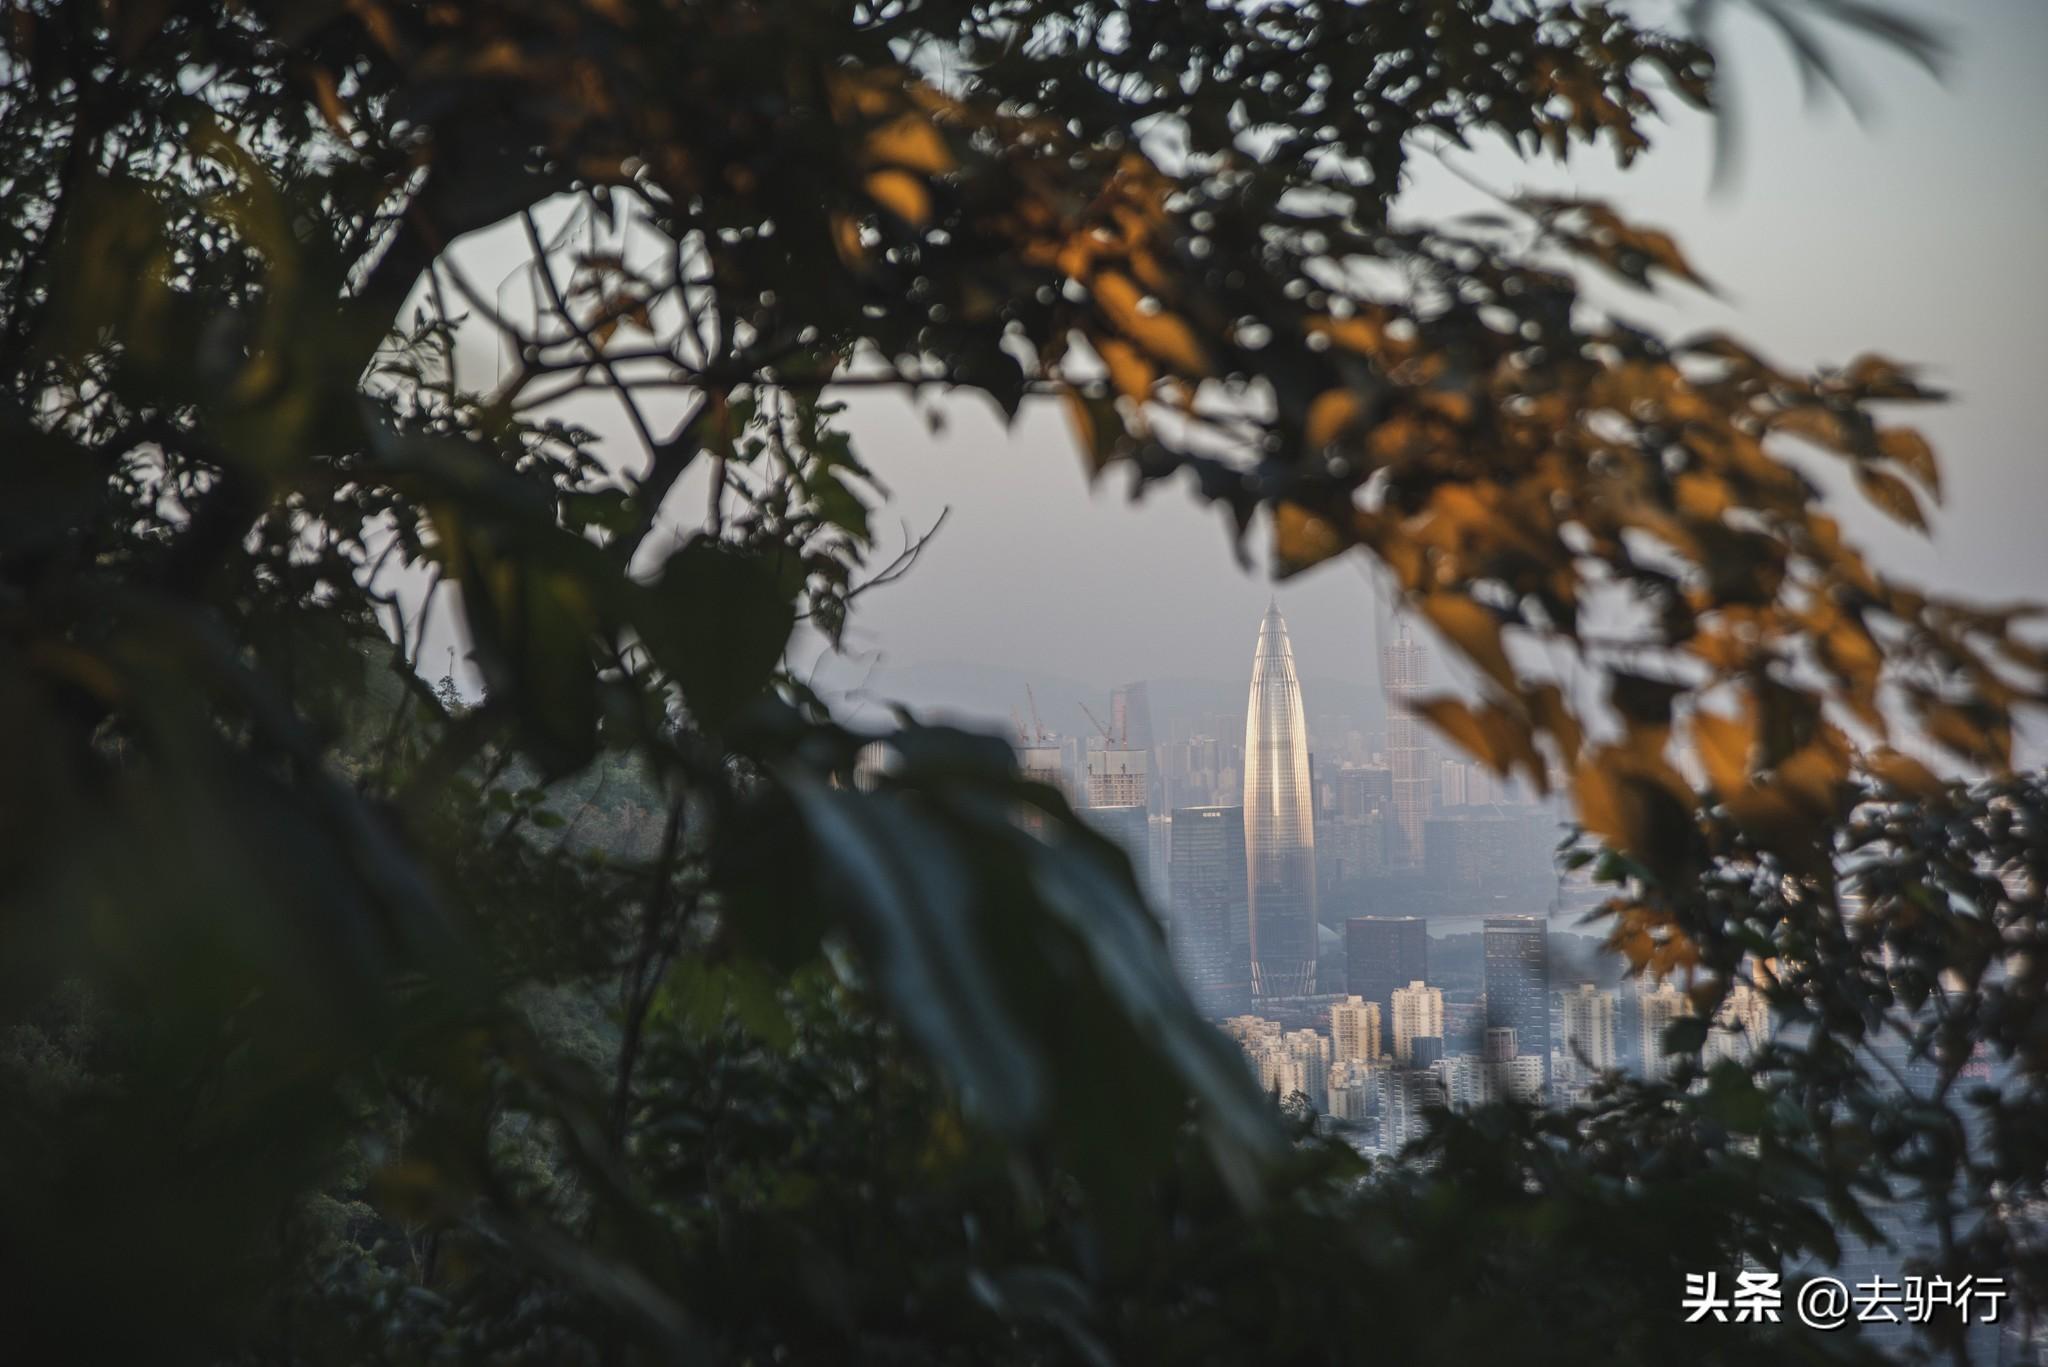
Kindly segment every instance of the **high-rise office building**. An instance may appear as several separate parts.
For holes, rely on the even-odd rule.
[[[1413,641],[1408,625],[1400,625],[1396,640],[1382,648],[1382,681],[1388,708],[1388,754],[1398,835],[1394,843],[1394,866],[1402,868],[1421,868],[1424,862],[1424,822],[1430,807],[1430,794],[1436,775],[1429,771],[1427,737],[1412,705],[1426,687],[1426,660],[1424,648]]]
[[[1150,881],[1147,890],[1150,903],[1164,915],[1169,907],[1170,895],[1171,814],[1154,809],[1148,817],[1148,858]]]
[[[1392,993],[1392,1015],[1393,1057],[1398,1065],[1405,1067],[1416,1062],[1416,1039],[1429,1038],[1441,1041],[1444,1032],[1442,992],[1417,979]]]
[[[1575,1082],[1617,1067],[1616,996],[1588,981],[1563,993],[1562,1027],[1566,1066]]]
[[[1483,923],[1484,977],[1488,1027],[1507,1027],[1515,1029],[1521,1053],[1538,1057],[1548,1081],[1551,1047],[1547,922],[1536,916],[1489,916]]]
[[[1276,606],[1271,606],[1260,624],[1248,701],[1244,765],[1244,810],[1254,994],[1261,996],[1299,996],[1315,992],[1318,920],[1312,788],[1301,694],[1285,623]]]
[[[1382,1050],[1392,1049],[1392,995],[1397,988],[1428,977],[1428,925],[1422,917],[1367,917],[1350,918],[1345,925],[1347,964],[1346,991],[1380,1007]]]
[[[1333,1061],[1340,1063],[1356,1060],[1372,1062],[1382,1055],[1382,1011],[1378,1002],[1369,1002],[1356,995],[1348,995],[1330,1007]]]
[[[1234,805],[1183,808],[1174,812],[1169,829],[1169,947],[1174,965],[1201,1010],[1214,1019],[1245,1010],[1252,1001],[1247,868],[1243,808]]]

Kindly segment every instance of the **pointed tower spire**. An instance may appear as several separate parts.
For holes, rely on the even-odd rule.
[[[1286,624],[1274,601],[1261,622],[1253,663],[1244,754],[1244,807],[1253,983],[1256,996],[1297,996],[1315,991],[1317,919],[1312,792],[1304,709]]]

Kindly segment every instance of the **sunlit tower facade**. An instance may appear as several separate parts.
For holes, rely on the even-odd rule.
[[[1260,625],[1249,693],[1244,761],[1244,802],[1252,976],[1255,996],[1273,997],[1308,995],[1315,990],[1318,916],[1312,790],[1305,719],[1299,683],[1284,620],[1276,606],[1270,606]]]
[[[1382,680],[1388,711],[1388,759],[1392,774],[1393,803],[1398,835],[1392,842],[1392,862],[1398,867],[1420,869],[1424,862],[1424,822],[1429,810],[1430,775],[1425,734],[1412,706],[1426,685],[1426,660],[1424,648],[1412,640],[1409,627],[1402,623],[1395,641],[1382,648]]]

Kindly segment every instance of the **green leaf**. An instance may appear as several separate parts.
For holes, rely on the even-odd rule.
[[[1704,1048],[1710,1027],[1709,1019],[1698,1016],[1686,1016],[1672,1021],[1664,1030],[1661,1041],[1662,1050],[1665,1054],[1696,1055]]]
[[[1047,1085],[1037,1053],[1007,1013],[977,926],[972,868],[944,830],[900,795],[850,793],[801,776],[786,784],[820,853],[821,885],[816,891],[841,910],[883,994],[916,1041],[952,1079],[968,1108],[1001,1131],[1024,1133],[1041,1114]]]
[[[637,620],[641,636],[661,667],[675,680],[693,717],[706,728],[722,727],[767,684],[795,625],[793,555],[782,557],[734,548],[706,536],[692,540],[667,561],[658,580],[644,591]]]

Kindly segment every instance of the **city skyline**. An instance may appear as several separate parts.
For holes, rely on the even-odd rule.
[[[1104,715],[1086,701],[1078,705],[1094,733],[1057,736],[1046,727],[1033,689],[1011,723],[1021,765],[1067,790],[1085,820],[1124,849],[1163,922],[1170,962],[1200,1011],[1236,1042],[1260,1087],[1282,1100],[1294,1096],[1370,1152],[1391,1153],[1423,1132],[1429,1110],[1579,1096],[1605,1070],[1625,1065],[1662,1077],[1661,1037],[1685,1000],[1672,985],[1623,993],[1616,958],[1593,970],[1609,987],[1587,980],[1583,949],[1560,983],[1553,971],[1552,916],[1517,913],[1498,905],[1501,867],[1522,857],[1498,785],[1475,779],[1460,761],[1430,757],[1406,704],[1426,674],[1426,652],[1403,630],[1382,654],[1389,707],[1379,749],[1361,757],[1353,744],[1319,767],[1310,748],[1309,715],[1320,717],[1326,744],[1357,719],[1318,708],[1305,696],[1285,616],[1272,601],[1260,619],[1243,714],[1243,747],[1230,745],[1224,711],[1159,728],[1146,682],[1118,685]],[[1768,1014],[1755,997],[1706,1048],[1707,1060],[1753,1048],[1769,1031]],[[1446,940],[1442,964],[1432,964],[1431,930],[1477,919],[1478,929]],[[1182,803],[1172,797],[1197,778],[1210,794],[1242,800]],[[1432,889],[1449,915],[1408,914],[1401,909]]]

